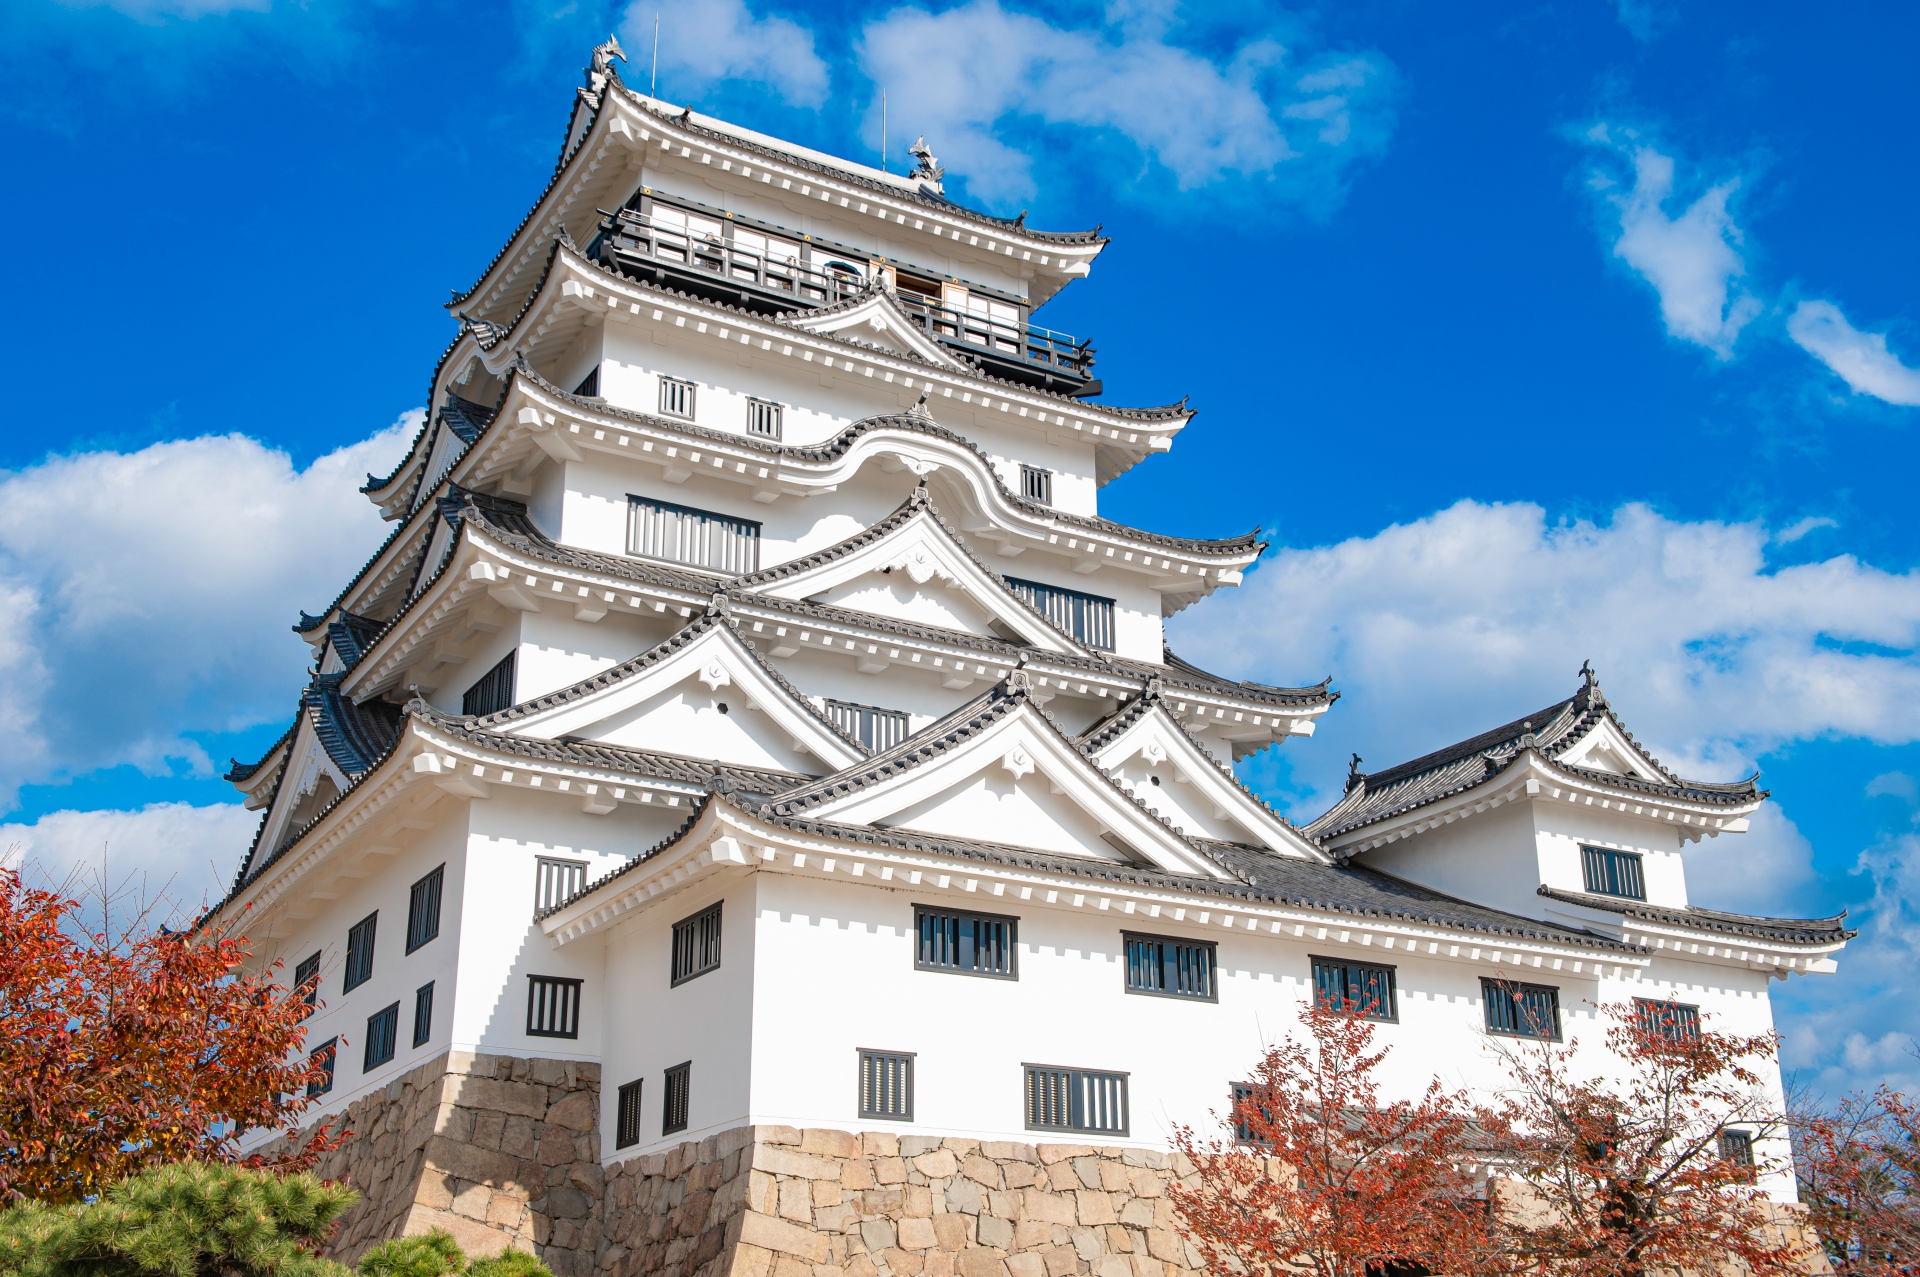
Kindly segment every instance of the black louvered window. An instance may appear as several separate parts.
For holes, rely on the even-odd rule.
[[[695,384],[689,381],[662,376],[659,380],[659,410],[662,414],[687,419],[695,417]]]
[[[1315,995],[1320,1004],[1341,1011],[1350,1011],[1365,1018],[1391,1022],[1397,1020],[1395,969],[1390,966],[1359,963],[1315,956],[1311,961]]]
[[[1557,987],[1482,978],[1481,982],[1487,1031],[1502,1035],[1558,1041],[1561,1037],[1560,1010]]]
[[[526,1032],[529,1036],[577,1039],[582,981],[578,979],[529,975],[529,1000]]]
[[[837,727],[876,753],[892,748],[905,740],[909,731],[909,716],[903,712],[829,699],[825,703],[828,718]]]
[[[1026,1125],[1028,1129],[1066,1131],[1122,1136],[1128,1135],[1128,1074],[1030,1064],[1024,1066]]]
[[[865,1049],[858,1050],[859,1117],[863,1119],[909,1121],[913,1120],[913,1075],[914,1053]]]
[[[665,1075],[662,1134],[670,1134],[686,1130],[689,1122],[690,1076],[691,1061],[667,1069]]]
[[[916,906],[917,953],[916,966],[920,969],[1007,979],[1017,979],[1017,918],[923,906]]]
[[[411,886],[405,952],[412,953],[439,935],[444,873],[444,863]]]
[[[672,934],[671,985],[677,985],[718,968],[721,962],[721,903],[716,903],[707,909],[674,924]]]
[[[1016,594],[1036,609],[1051,623],[1088,647],[1104,650],[1113,650],[1115,600],[1027,580],[1005,577],[1006,583]]]
[[[1213,942],[1184,940],[1150,935],[1126,934],[1126,992],[1216,1001],[1216,947]]]
[[[334,1073],[338,1049],[338,1037],[328,1040],[309,1054],[309,1066],[311,1071],[315,1071],[308,1082],[306,1093],[310,1099],[329,1093],[334,1085]]]
[[[1646,899],[1640,854],[1590,847],[1582,847],[1586,889],[1592,893],[1641,900]]]
[[[598,397],[600,393],[599,389],[600,379],[600,368],[597,364],[575,388],[574,394],[583,397]]]
[[[343,993],[351,990],[366,982],[372,975],[377,919],[377,911],[349,929],[343,972]]]
[[[1635,998],[1634,1004],[1638,1026],[1643,1032],[1652,1036],[1674,1041],[1697,1040],[1700,1035],[1700,1012],[1697,1006],[1670,1001]]]
[[[752,435],[774,440],[780,439],[782,434],[782,408],[780,404],[750,398],[747,403],[747,432]]]
[[[298,990],[303,1000],[309,1008],[316,1007],[322,954],[318,951],[296,966],[294,974],[294,988]]]
[[[392,1060],[395,1055],[400,1004],[396,1002],[368,1018],[363,1059],[363,1072],[370,1071],[376,1067]]]
[[[643,1085],[643,1080],[634,1080],[618,1087],[615,1144],[615,1148],[625,1148],[639,1143]]]
[[[731,574],[749,573],[757,569],[762,525],[756,521],[630,495],[629,552],[634,555],[662,559]]]
[[[1231,1089],[1233,1129],[1235,1141],[1242,1144],[1264,1144],[1270,1141],[1261,1137],[1260,1131],[1248,1117],[1256,1115],[1270,1123],[1272,1112],[1258,1102],[1260,1088],[1250,1083],[1233,1083]]]
[[[1021,464],[1021,479],[1022,495],[1029,500],[1042,504],[1052,505],[1052,483],[1053,473],[1049,470]]]
[[[1737,1167],[1752,1168],[1755,1164],[1755,1158],[1752,1133],[1742,1130],[1728,1129],[1721,1132],[1718,1142],[1721,1158]]]
[[[477,716],[492,715],[513,705],[516,657],[516,652],[510,652],[462,694],[462,713]]]
[[[544,857],[538,857],[536,861],[536,913],[543,912],[565,902],[584,888],[587,862]]]
[[[430,1040],[434,997],[434,982],[429,982],[416,990],[414,1010],[412,1045],[419,1048]]]

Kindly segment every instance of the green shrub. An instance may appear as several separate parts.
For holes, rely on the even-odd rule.
[[[436,1229],[426,1234],[401,1237],[387,1241],[369,1251],[359,1262],[357,1271],[365,1277],[454,1277],[468,1267],[466,1257],[450,1234],[443,1230]]]
[[[475,1261],[468,1270],[467,1277],[554,1277],[553,1273],[542,1261],[527,1251],[511,1249],[494,1256]]]

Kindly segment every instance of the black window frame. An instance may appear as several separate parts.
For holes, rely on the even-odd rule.
[[[630,1147],[639,1143],[643,1096],[643,1079],[637,1079],[619,1086],[617,1093],[616,1124],[614,1148],[619,1149]]]
[[[1564,1040],[1562,1016],[1558,987],[1482,976],[1481,981],[1486,1031],[1491,1034],[1518,1038],[1523,1040],[1560,1042]],[[1525,997],[1538,994],[1550,995],[1553,1025],[1551,1034],[1544,1035],[1524,1030],[1522,1011]],[[1513,1016],[1512,1024],[1495,1023],[1495,1006],[1510,1008]]]
[[[583,981],[578,978],[530,975],[526,1034],[531,1037],[542,1037],[577,1040]]]
[[[321,1080],[308,1082],[306,1092],[308,1099],[316,1098],[330,1092],[334,1085],[338,1053],[338,1037],[336,1036],[321,1044],[309,1053],[309,1067],[324,1067],[324,1076]]]
[[[1023,578],[1003,576],[1003,580],[1013,592],[1055,627],[1089,648],[1105,651],[1115,651],[1117,601],[1112,598]]]
[[[677,564],[728,575],[740,575],[758,570],[763,530],[763,522],[713,510],[676,503],[629,492],[628,503],[627,554],[632,557]],[[693,516],[722,527],[723,531],[731,532],[745,548],[738,553],[738,563],[720,563],[673,556],[651,551],[642,547],[640,512],[649,507],[659,513],[672,512],[683,517]]]
[[[908,712],[830,698],[823,698],[828,719],[872,752],[879,753],[903,742],[911,732],[911,721]]]
[[[1646,901],[1644,863],[1645,857],[1641,853],[1584,845],[1580,846],[1582,854],[1583,882],[1588,893],[1623,899]]]
[[[413,1024],[412,1047],[417,1048],[427,1044],[431,1037],[431,1030],[434,995],[434,982],[430,981],[416,989]]]
[[[507,654],[462,693],[462,714],[480,717],[490,715],[510,707],[514,702],[514,688],[517,664],[517,647]]]
[[[1722,1160],[1749,1171],[1756,1169],[1757,1163],[1754,1149],[1755,1137],[1753,1132],[1738,1128],[1725,1128],[1719,1134],[1716,1141],[1717,1151]]]
[[[320,969],[323,957],[323,951],[318,951],[296,965],[293,978],[293,987],[300,995],[310,1012],[317,1007],[318,989],[321,974]]]
[[[724,901],[716,902],[674,923],[671,932],[670,987],[676,987],[720,968],[722,961],[722,943],[723,931],[722,908]]]
[[[1123,931],[1124,971],[1124,991],[1130,995],[1161,997],[1183,1001],[1215,1003],[1219,1002],[1217,942],[1147,933]],[[1203,956],[1194,966],[1205,968],[1201,977],[1204,991],[1189,992],[1167,987],[1166,982],[1169,960],[1179,966],[1179,950],[1191,950]],[[1148,964],[1158,970],[1159,985],[1151,986],[1138,982],[1137,976]],[[1159,947],[1150,964],[1135,961],[1149,945]]]
[[[1261,1089],[1256,1083],[1242,1081],[1229,1083],[1229,1096],[1230,1100],[1229,1117],[1234,1130],[1234,1143],[1252,1147],[1264,1147],[1268,1142],[1257,1139],[1237,1115],[1243,1105]]]
[[[558,906],[584,888],[589,861],[544,856],[536,856],[535,909],[536,915]],[[555,890],[554,881],[564,877],[561,887],[571,886],[569,890]]]
[[[1053,480],[1054,472],[1048,469],[1021,463],[1021,495],[1027,500],[1049,506],[1053,504]]]
[[[697,383],[691,380],[660,374],[658,378],[659,384],[658,410],[661,415],[689,421],[696,420],[697,404]],[[684,408],[670,406],[671,402],[684,396]]]
[[[914,1064],[917,1053],[873,1048],[857,1048],[857,1103],[859,1119],[866,1120],[910,1122],[914,1120]],[[872,1102],[877,1095],[898,1096],[898,1102],[891,1105]]]
[[[597,362],[593,368],[574,389],[573,394],[580,397],[593,398],[600,397],[600,379],[601,365]]]
[[[1032,1131],[1063,1132],[1130,1138],[1130,1072],[1030,1063],[1022,1063],[1023,1090],[1022,1103],[1025,1129]],[[1074,1122],[1075,1115],[1083,1115],[1087,1109],[1085,1087],[1088,1082],[1114,1084],[1118,1092],[1119,1123],[1117,1127]],[[1038,1111],[1042,1103],[1051,1109],[1057,1102],[1051,1095],[1043,1099],[1036,1083],[1037,1078],[1046,1078],[1049,1086],[1065,1078],[1067,1120],[1065,1124],[1037,1121]]]
[[[394,1060],[397,1051],[399,1004],[397,1000],[368,1018],[366,1036],[363,1051],[363,1074]]]
[[[939,905],[915,904],[915,921],[914,934],[916,970],[981,978],[1015,981],[1019,980],[1018,945],[1018,917]],[[971,945],[977,961],[970,969],[957,961],[949,963],[928,960],[931,944],[930,921],[934,919],[951,919],[955,924],[952,948],[958,953],[970,942],[957,925],[971,922],[975,927]],[[1005,957],[1004,969],[982,968],[976,958],[981,950],[979,929],[982,924],[990,928],[1004,924],[1004,940],[998,944]],[[946,928],[943,924],[940,947],[946,947]]]
[[[1327,982],[1323,982],[1323,972],[1340,971],[1342,980],[1341,1005],[1333,1009],[1345,1010],[1345,1001],[1351,1000],[1363,1009],[1358,1012],[1362,1018],[1384,1023],[1398,1023],[1397,968],[1391,964],[1359,961],[1309,954],[1311,981],[1316,1001],[1325,1002],[1330,992]],[[1355,976],[1362,972],[1380,973],[1385,975],[1387,1015],[1366,1011],[1367,998],[1375,995]]]
[[[378,910],[377,909],[349,928],[343,971],[343,995],[365,983],[371,978],[376,944]]]
[[[749,396],[747,400],[746,432],[749,436],[777,441],[782,440],[784,408],[780,403]]]
[[[690,1078],[691,1060],[665,1069],[665,1080],[663,1090],[663,1113],[662,1136],[670,1135],[688,1130],[690,1109]]]
[[[1674,999],[1652,999],[1635,997],[1633,1001],[1637,1027],[1650,1035],[1674,1041],[1698,1040],[1701,1032],[1700,1006],[1693,1004],[1683,1004]],[[1671,1023],[1671,1032],[1666,1026]]]
[[[411,885],[409,904],[405,953],[410,954],[437,938],[440,930],[445,864],[443,863]]]

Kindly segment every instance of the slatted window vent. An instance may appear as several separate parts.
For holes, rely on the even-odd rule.
[[[913,1075],[914,1053],[861,1049],[858,1053],[859,1075],[859,1115],[861,1119],[903,1121],[913,1121]]]
[[[1115,600],[1031,581],[1008,577],[1004,580],[1014,592],[1058,628],[1089,647],[1104,650],[1113,650],[1114,616]]]
[[[618,1087],[615,1148],[625,1148],[639,1143],[643,1085],[643,1080],[634,1080]]]
[[[596,365],[575,389],[573,394],[583,397],[600,397],[600,367]]]
[[[377,919],[377,911],[349,929],[343,972],[343,993],[352,990],[368,980],[372,975]]]
[[[1128,1074],[1029,1064],[1024,1066],[1026,1122],[1027,1129],[1089,1133],[1124,1137],[1128,1135]]]
[[[317,1075],[311,1077],[307,1085],[306,1095],[311,1099],[330,1092],[334,1083],[334,1073],[338,1050],[338,1037],[329,1040],[309,1054],[309,1070],[318,1070]]]
[[[676,986],[718,968],[721,963],[721,903],[716,904],[674,924],[672,938],[671,985]]]
[[[1592,893],[1642,900],[1646,899],[1641,855],[1634,853],[1588,847],[1582,847],[1586,889]]]
[[[1126,934],[1126,992],[1217,1002],[1216,975],[1216,946],[1211,942],[1197,942],[1158,936]]]
[[[629,550],[630,554],[681,563],[734,575],[757,571],[761,534],[760,522],[631,495]]]
[[[545,857],[538,857],[536,861],[536,914],[558,906],[584,889],[587,862]]]
[[[462,694],[462,714],[484,716],[498,712],[512,706],[517,654],[510,652]]]
[[[530,1036],[574,1039],[578,1037],[578,1027],[582,980],[534,975],[529,977],[529,1000],[526,1032]]]
[[[917,949],[915,966],[919,969],[1017,980],[1017,918],[923,906],[916,906]]]
[[[1311,962],[1316,997],[1321,1004],[1340,1011],[1350,1011],[1364,1018],[1392,1022],[1397,1020],[1395,968],[1388,966],[1357,963],[1316,957]]]
[[[1555,987],[1483,978],[1481,982],[1487,1031],[1499,1035],[1557,1041],[1562,1038],[1558,991]]]
[[[909,733],[909,716],[904,712],[828,699],[825,703],[827,717],[836,726],[875,753],[883,752],[903,742]]]
[[[687,1130],[689,1119],[690,1078],[690,1061],[667,1069],[665,1075],[662,1134],[667,1135]]]
[[[1269,1142],[1261,1137],[1261,1133],[1248,1118],[1251,1112],[1257,1112],[1262,1118],[1270,1118],[1270,1112],[1254,1102],[1259,1089],[1251,1083],[1233,1083],[1231,1090],[1234,1137],[1237,1143],[1249,1145],[1263,1145]]]
[[[405,951],[410,954],[437,937],[440,929],[444,868],[443,864],[411,886]]]
[[[1021,464],[1021,493],[1027,499],[1041,504],[1052,505],[1052,483],[1053,473],[1049,470]]]
[[[429,982],[416,990],[413,1024],[412,1046],[419,1047],[427,1044],[431,1037],[431,1031],[434,997],[434,982]]]
[[[1700,1012],[1697,1006],[1662,1000],[1635,999],[1634,1003],[1638,1025],[1642,1031],[1652,1036],[1673,1041],[1697,1040],[1700,1035]]]
[[[367,1072],[393,1059],[395,1054],[399,1013],[399,1003],[395,1002],[369,1018],[367,1023],[363,1063],[363,1072]]]
[[[662,376],[660,380],[659,411],[664,415],[692,420],[695,415],[695,386],[692,382]]]
[[[1721,1132],[1718,1143],[1721,1159],[1739,1167],[1750,1168],[1755,1167],[1755,1158],[1752,1132],[1729,1129]]]
[[[782,404],[750,398],[747,402],[747,434],[774,440],[782,438]]]
[[[301,991],[302,998],[309,1008],[314,1008],[317,1003],[319,978],[322,955],[319,951],[296,965],[294,976],[294,987]]]

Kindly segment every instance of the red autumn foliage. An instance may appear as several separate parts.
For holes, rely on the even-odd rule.
[[[1800,1129],[1800,1195],[1814,1229],[1823,1241],[1830,1264],[1845,1277],[1908,1277],[1920,1268],[1920,1104],[1884,1086],[1870,1097],[1850,1095],[1831,1111],[1804,1119]]]
[[[1374,1046],[1375,1024],[1350,1003],[1341,1009],[1316,1004],[1300,1013],[1310,1041],[1287,1040],[1267,1051],[1232,1110],[1237,1142],[1199,1141],[1189,1127],[1176,1127],[1174,1146],[1194,1164],[1197,1181],[1192,1188],[1176,1182],[1169,1193],[1208,1269],[1251,1277],[1375,1277],[1390,1266],[1417,1264],[1441,1273],[1478,1270],[1488,1253],[1488,1218],[1472,1177],[1474,1131],[1462,1098],[1432,1083],[1417,1102],[1382,1102],[1373,1074],[1389,1051]]]
[[[144,929],[117,942],[79,925],[79,902],[59,892],[27,887],[16,871],[0,869],[0,1101],[0,1202],[28,1197],[54,1203],[77,1201],[153,1164],[186,1160],[238,1162],[237,1134],[253,1129],[276,1127],[295,1139],[296,1152],[271,1167],[303,1170],[340,1142],[323,1127],[302,1146],[296,1139],[311,1071],[302,1050],[309,1007],[302,992],[273,982],[279,963],[252,974],[240,970],[250,950],[229,924],[183,933]]]

